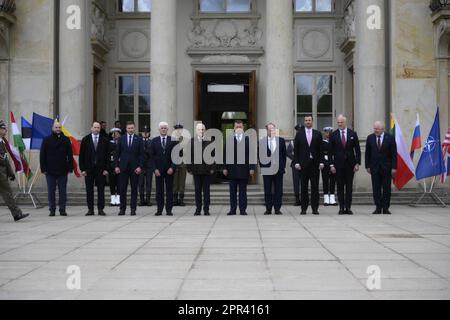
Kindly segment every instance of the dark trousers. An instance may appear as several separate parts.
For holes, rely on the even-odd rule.
[[[265,204],[267,211],[271,211],[273,206],[276,211],[280,211],[282,205],[283,187],[283,174],[277,174],[275,175],[264,175],[263,178],[264,186]]]
[[[151,196],[153,177],[153,173],[150,169],[146,169],[139,177],[139,189],[140,199],[142,203],[146,200],[150,200]]]
[[[326,166],[322,171],[323,192],[326,195],[334,195],[335,193],[335,189],[336,179],[335,175],[331,173],[330,168],[329,166]]]
[[[98,201],[97,206],[98,210],[103,210],[105,207],[105,187],[106,179],[101,171],[97,171],[88,174],[85,178],[86,191],[87,203],[89,211],[94,209],[94,185],[98,186],[97,187]]]
[[[211,176],[207,175],[194,175],[195,195],[196,208],[199,212],[200,211],[203,205],[203,209],[206,211],[210,210],[209,209],[210,203],[210,186]],[[203,203],[202,202],[202,194],[203,196]]]
[[[317,211],[319,207],[319,198],[320,200],[319,191],[319,182],[320,172],[319,168],[306,168],[301,170],[301,191],[302,211],[306,211],[310,203],[309,198],[309,182],[311,185],[311,207],[313,211]]]
[[[391,187],[392,175],[391,170],[378,170],[378,172],[371,173],[372,180],[373,196],[374,200],[377,210],[385,209],[386,210],[390,208],[391,192]]]
[[[299,171],[294,168],[292,168],[292,176],[294,191],[294,195],[296,196],[300,196],[301,190],[300,191],[301,179],[301,175],[300,171]]]
[[[46,175],[47,184],[48,188],[48,196],[49,208],[52,213],[56,210],[55,195],[56,191],[56,187],[58,187],[59,197],[59,211],[64,212],[66,208],[67,196],[67,187],[68,175],[57,176],[51,175]]]
[[[338,196],[339,205],[341,210],[346,210],[344,209],[350,210],[352,203],[353,182],[354,176],[354,167],[348,166],[344,166],[346,167],[336,169],[337,186]]]
[[[108,178],[109,176],[109,180],[110,190],[111,195],[116,195],[120,194],[120,187],[119,189],[120,183],[120,176],[113,172],[110,172]]]
[[[164,208],[164,203],[165,201],[166,212],[171,212],[173,207],[173,183],[174,179],[173,175],[165,174],[159,177],[155,176],[156,186],[156,194],[157,208],[158,212],[162,212]]]
[[[230,180],[229,184],[230,192],[230,212],[235,213],[236,213],[237,207],[238,206],[237,199],[237,190],[239,186],[239,208],[241,213],[245,212],[247,208],[247,191],[248,179],[232,179],[234,180]]]
[[[139,177],[133,170],[128,169],[120,173],[120,208],[123,212],[127,207],[127,198],[128,184],[130,181],[131,189],[131,205],[130,203],[131,210],[136,210],[137,206],[138,186]]]

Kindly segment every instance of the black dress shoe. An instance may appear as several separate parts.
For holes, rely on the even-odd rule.
[[[159,212],[159,211],[155,213],[155,216],[162,216],[162,212]]]
[[[210,212],[207,210],[205,210],[204,213],[205,216],[210,216]]]
[[[284,214],[280,211],[275,211],[275,215],[282,215]]]
[[[267,210],[266,210],[264,214],[265,215],[270,215],[273,213],[271,211]]]
[[[106,214],[103,210],[99,210],[98,215],[101,216],[106,216]]]
[[[236,215],[236,212],[228,212],[227,214],[228,216],[232,216]]]
[[[17,222],[29,216],[29,214],[27,213],[23,214],[23,213],[19,215],[14,217],[14,221]]]
[[[346,209],[346,214],[349,215],[353,215],[354,213],[353,214],[352,210],[348,209],[347,211]]]
[[[131,210],[131,216],[136,216],[136,210]]]
[[[50,211],[50,212],[49,216],[52,217],[54,217],[56,215],[54,211]]]
[[[242,216],[246,216],[249,215],[245,212],[241,212],[240,215]]]
[[[376,210],[372,212],[372,214],[377,215],[382,213],[380,209],[376,209]]]
[[[307,213],[307,211],[301,211],[300,215],[306,215]]]
[[[94,216],[94,211],[93,210],[89,210],[86,214],[85,216]]]
[[[125,210],[120,210],[119,214],[117,215],[121,216],[124,216],[125,214]]]
[[[313,211],[313,213],[311,214],[315,215],[319,215],[321,214],[317,211]]]
[[[194,214],[194,216],[200,216],[201,214],[201,210],[196,210]]]
[[[383,209],[383,214],[387,215],[391,215],[392,214],[389,209]]]
[[[61,211],[60,214],[60,216],[67,216],[67,212],[65,211]]]
[[[170,211],[165,214],[168,216],[173,216],[173,213]]]
[[[339,210],[339,213],[337,214],[341,215],[345,215],[346,214],[345,210],[341,210],[343,209]]]

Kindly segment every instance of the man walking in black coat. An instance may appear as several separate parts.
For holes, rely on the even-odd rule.
[[[283,179],[285,171],[287,156],[285,139],[277,136],[276,124],[270,123],[266,125],[267,137],[262,138],[259,143],[259,152],[260,156],[259,161],[263,178],[266,210],[265,215],[272,215],[272,208],[275,208],[275,215],[282,215],[281,209],[282,205],[283,189]]]
[[[320,170],[324,167],[321,148],[322,144],[322,137],[321,133],[313,128],[313,115],[308,115],[304,117],[304,126],[297,134],[294,141],[295,159],[295,168],[301,172],[301,187],[302,191],[301,202],[301,214],[306,215],[309,204],[309,182],[311,182],[311,204],[313,215],[319,215],[319,201],[320,197],[319,192],[319,184]]]
[[[244,135],[244,126],[242,121],[239,120],[234,123],[234,135],[227,139],[226,150],[224,153],[225,158],[223,174],[229,179],[230,193],[230,211],[227,215],[236,215],[237,205],[237,190],[239,186],[239,207],[241,215],[247,215],[247,187],[250,177],[255,175],[256,168],[256,164],[251,163],[250,158],[250,139]],[[232,159],[231,155],[235,155]]]
[[[167,216],[173,216],[172,210],[173,208],[173,189],[174,175],[176,168],[171,156],[173,148],[175,144],[170,136],[168,136],[169,125],[165,122],[161,122],[159,125],[159,129],[160,135],[152,140],[150,156],[151,156],[151,168],[155,175],[157,208],[156,216],[161,216],[165,206]]]
[[[48,197],[50,216],[55,216],[56,206],[55,200],[56,186],[58,186],[59,194],[59,211],[61,216],[67,216],[66,208],[67,194],[67,188],[68,174],[73,172],[74,168],[72,146],[70,140],[62,132],[62,127],[60,123],[54,122],[52,129],[52,134],[43,140],[40,151],[40,165],[41,171],[46,177],[48,189]]]
[[[115,157],[115,170],[116,174],[120,174],[120,211],[119,215],[121,216],[125,215],[127,206],[127,198],[128,184],[130,181],[131,187],[131,215],[135,217],[136,213],[138,192],[138,185],[139,175],[141,174],[143,165],[144,149],[142,139],[135,134],[135,123],[131,121],[127,123],[126,130],[126,134],[123,135],[118,142]]]
[[[365,161],[365,166],[367,171],[371,176],[373,191],[373,196],[376,208],[373,214],[391,214],[390,210],[391,188],[392,178],[395,177],[397,166],[397,151],[396,142],[393,136],[385,132],[385,124],[377,120],[374,125],[374,133],[368,136],[366,144]]]
[[[205,217],[210,215],[209,206],[210,208],[210,192],[211,176],[214,172],[214,163],[211,161],[207,161],[204,154],[205,150],[211,142],[205,138],[205,133],[206,129],[205,125],[200,123],[196,128],[196,136],[191,139],[191,159],[190,164],[187,165],[187,169],[188,173],[192,174],[194,178],[196,210],[194,215],[197,216],[201,215],[202,206],[203,208]],[[214,157],[214,154],[210,155]]]
[[[90,134],[83,138],[80,149],[79,162],[81,173],[85,178],[86,191],[88,210],[87,216],[94,216],[94,185],[97,185],[98,201],[97,207],[99,216],[105,216],[104,207],[105,209],[105,191],[106,177],[108,174],[108,155],[109,143],[107,139],[104,135],[101,135],[101,126],[99,122],[94,122],[91,129],[91,134]]]
[[[338,129],[332,135],[330,139],[330,147],[332,159],[330,166],[332,174],[336,174],[338,190],[338,200],[340,208],[339,212],[340,216],[346,214],[353,215],[351,210],[353,187],[353,181],[355,173],[359,171],[361,163],[361,154],[360,145],[357,133],[347,127],[347,118],[341,114],[337,119]]]

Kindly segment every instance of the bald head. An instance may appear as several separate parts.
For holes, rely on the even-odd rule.
[[[347,125],[347,118],[343,115],[339,115],[337,118],[337,124],[339,128],[339,129],[344,130],[342,129],[346,129]]]
[[[55,121],[52,128],[52,131],[57,134],[61,134],[62,128],[62,126],[60,122],[56,121]]]
[[[374,124],[374,131],[375,135],[380,136],[381,136],[384,131],[385,131],[385,126],[384,122],[380,121],[376,121]]]

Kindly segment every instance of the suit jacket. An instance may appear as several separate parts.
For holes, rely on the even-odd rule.
[[[361,153],[359,140],[357,134],[352,130],[347,128],[347,136],[345,149],[342,143],[341,135],[341,131],[339,129],[334,132],[333,133],[330,138],[331,164],[340,169],[344,168],[346,165],[354,168],[356,164],[361,165]]]
[[[97,149],[96,151],[94,145],[92,135],[91,133],[82,139],[80,150],[79,160],[79,164],[80,170],[85,172],[90,173],[97,170],[100,171],[104,171],[108,169],[108,155],[109,143],[107,139],[103,136],[99,136]]]
[[[375,134],[372,134],[368,136],[366,144],[365,160],[365,164],[366,168],[370,168],[372,173],[376,173],[380,171],[390,171],[397,168],[397,152],[396,143],[394,137],[387,133],[384,133],[383,143],[382,141],[381,149],[379,151],[377,144],[377,138]]]
[[[224,153],[224,167],[228,172],[228,178],[232,180],[239,179],[245,180],[250,178],[250,170],[256,170],[256,164],[250,164],[250,144],[249,137],[244,136],[240,143],[239,143],[234,135],[227,139],[227,143],[225,147]],[[245,145],[245,159],[243,164],[239,164],[237,155],[238,151],[241,146],[237,144],[242,144],[243,142]],[[227,164],[227,155],[226,148],[230,143],[233,144],[234,150],[234,158]]]
[[[171,168],[176,171],[176,165],[173,163],[171,155],[172,151],[176,144],[169,135],[166,138],[166,148],[164,149],[162,145],[161,138],[162,137],[158,136],[153,139],[150,147],[151,167],[152,172],[159,170],[161,174],[164,174]]]
[[[268,145],[268,137],[265,137],[259,140],[259,153],[263,153],[268,157],[272,159],[266,164],[261,163],[261,158],[259,162],[261,168],[269,168],[273,166],[278,166],[278,171],[274,174],[284,174],[286,166],[287,160],[287,156],[286,143],[284,138],[278,137],[276,139],[276,148],[275,152],[278,152],[277,158],[273,156],[271,151]],[[263,175],[265,175],[263,169],[262,171]],[[269,175],[274,175],[273,173]]]
[[[124,134],[119,140],[116,147],[116,151],[114,160],[116,169],[118,166],[122,172],[128,169],[133,171],[139,168],[143,169],[144,159],[144,148],[142,139],[136,135],[133,135],[132,145],[129,148],[128,143],[128,134]]]
[[[295,164],[300,164],[302,170],[310,168],[318,168],[321,162],[323,164],[322,145],[322,134],[313,128],[312,135],[311,145],[308,144],[306,132],[306,128],[303,128],[297,132],[294,142],[294,154]]]
[[[187,164],[187,171],[194,175],[211,175],[211,171],[215,169],[215,165],[206,163],[203,156],[202,157],[202,163],[195,163],[195,158],[196,150],[202,150],[202,155],[204,154],[204,151],[212,141],[203,140],[201,146],[199,141],[197,137],[191,138],[191,159],[190,164]],[[214,157],[214,151],[212,155]]]
[[[72,146],[70,140],[62,132],[59,136],[53,133],[49,137],[44,138],[43,142],[41,146],[40,155],[40,162],[41,172],[56,176],[64,176],[73,171],[74,168]]]

